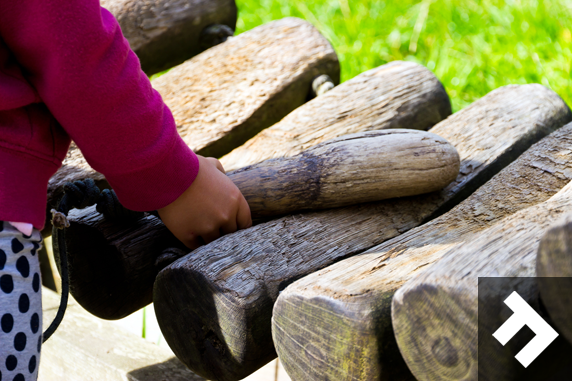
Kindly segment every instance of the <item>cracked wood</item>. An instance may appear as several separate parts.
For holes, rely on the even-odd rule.
[[[277,124],[263,131],[238,148],[220,159],[225,168],[234,169],[253,164],[267,159],[294,155],[321,142],[344,135],[363,131],[400,128],[426,130],[450,115],[451,109],[449,98],[442,85],[432,72],[420,65],[409,62],[395,61],[363,73],[305,104],[291,113]]]
[[[442,191],[431,194],[285,217],[229,235],[198,249],[160,271],[155,283],[154,298],[158,320],[165,338],[178,357],[195,372],[207,378],[233,380],[245,377],[275,357],[271,334],[272,307],[280,291],[295,280],[340,260],[359,253],[417,226],[436,213],[445,212],[472,192],[517,157],[533,143],[570,120],[570,110],[555,93],[540,85],[525,85],[500,88],[434,127],[431,131],[449,141],[458,150],[461,160],[460,173],[456,180]]]
[[[337,380],[367,379],[371,380],[402,379],[409,373],[397,347],[391,323],[391,299],[400,286],[439,260],[449,248],[471,240],[472,234],[484,230],[503,218],[516,212],[547,200],[572,180],[572,162],[568,159],[572,148],[572,124],[568,124],[534,145],[464,201],[447,213],[427,223],[356,256],[339,262],[292,284],[279,296],[274,308],[272,329],[275,346],[282,363],[293,380],[314,379],[324,377]]]
[[[562,338],[552,346],[551,361],[540,363],[540,368],[533,363],[527,369],[513,358],[531,338],[528,334],[516,336],[505,345],[487,345],[477,358],[477,342],[483,339],[491,339],[492,335],[513,313],[503,302],[514,290],[539,312],[539,299],[537,283],[535,279],[536,255],[540,239],[550,226],[572,211],[572,182],[568,184],[548,200],[517,212],[501,220],[462,243],[447,250],[440,261],[411,279],[396,292],[392,302],[392,321],[399,349],[412,373],[419,381],[440,379],[457,380],[488,380],[493,381],[520,380],[539,373],[546,379],[562,365],[560,355],[567,342]],[[483,277],[495,278],[484,281]]]

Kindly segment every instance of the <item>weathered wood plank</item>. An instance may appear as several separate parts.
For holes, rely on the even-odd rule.
[[[339,63],[335,52],[329,43],[311,24],[297,18],[286,18],[257,27],[208,50],[152,81],[152,85],[160,93],[174,115],[179,133],[185,141],[198,155],[219,157],[240,145],[259,132],[277,122],[308,99],[313,78],[321,74],[328,74],[337,84],[339,80]],[[92,177],[106,187],[105,178],[89,166],[78,149],[72,148],[58,172],[50,180],[48,186],[48,212],[61,197],[65,183]]]
[[[339,380],[366,379],[370,380],[403,379],[409,374],[396,345],[391,322],[391,299],[401,285],[440,259],[447,249],[470,240],[473,234],[491,226],[501,219],[518,211],[547,200],[572,180],[572,163],[569,159],[569,153],[572,148],[572,124],[568,124],[534,145],[455,208],[435,219],[354,257],[346,259],[293,283],[280,294],[274,306],[272,324],[274,345],[285,368],[294,380],[303,380],[323,378]],[[324,357],[329,361],[320,361]]]
[[[235,27],[237,16],[237,8],[234,0],[128,0],[100,0],[101,6],[110,11],[118,21],[123,34],[128,41],[132,50],[136,53],[146,74],[150,75],[177,65],[210,47],[210,43],[216,43],[216,38],[206,38],[201,34],[208,27],[214,24],[219,24],[227,26],[228,32],[232,32]]]
[[[537,259],[536,268],[539,290],[542,301],[550,316],[561,333],[565,336],[568,341],[572,343],[572,221],[570,217],[567,222],[554,227],[545,234],[540,243]],[[568,151],[568,159],[571,151]],[[556,282],[553,278],[559,278]]]
[[[551,225],[572,211],[572,183],[568,183],[562,190],[545,202],[520,211],[503,219],[491,227],[475,235],[471,240],[447,250],[440,261],[409,281],[395,293],[392,304],[392,320],[399,349],[412,372],[418,380],[450,379],[457,380],[522,380],[524,376],[539,371],[547,378],[554,369],[544,362],[542,369],[524,368],[513,356],[532,338],[517,335],[504,346],[488,346],[477,353],[478,336],[490,338],[512,313],[503,302],[514,290],[532,306],[538,308],[539,300],[537,283],[528,278],[536,276],[536,255],[540,239]],[[508,287],[479,287],[479,277],[515,277]],[[553,354],[555,363],[561,359]],[[483,308],[479,310],[479,302]]]
[[[450,101],[442,85],[432,72],[422,66],[409,62],[395,61],[366,72],[338,86],[321,96],[298,108],[278,123],[262,132],[221,159],[224,167],[228,169],[234,169],[259,162],[267,159],[294,155],[321,142],[348,134],[372,130],[400,128],[426,130],[447,117],[451,114]]]
[[[234,380],[246,376],[276,356],[271,339],[271,325],[272,307],[280,291],[293,281],[342,259],[359,253],[411,229],[474,191],[536,141],[571,119],[570,110],[556,94],[540,85],[502,87],[437,125],[431,131],[443,137],[457,148],[461,159],[461,169],[456,181],[443,190],[432,194],[286,217],[256,226],[222,238],[193,252],[170,265],[160,272],[155,282],[154,299],[157,317],[165,338],[178,357],[194,371],[208,378]]]
[[[74,302],[70,301],[64,318],[58,329],[42,347],[39,375],[39,381],[52,381],[56,380],[69,381],[161,381],[194,381],[205,380],[190,371],[168,351],[130,333],[124,331],[113,323],[100,320],[90,315]],[[44,330],[51,323],[59,305],[59,295],[46,288],[42,288],[42,294]]]

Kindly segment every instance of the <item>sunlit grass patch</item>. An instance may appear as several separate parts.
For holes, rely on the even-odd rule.
[[[269,21],[289,16],[301,17],[315,25],[331,42],[338,54],[342,68],[342,82],[367,70],[394,60],[406,60],[420,63],[432,70],[444,84],[453,102],[453,109],[457,111],[494,89],[509,84],[540,83],[553,89],[568,103],[572,102],[571,78],[572,4],[564,0],[433,0],[416,1],[412,0],[392,1],[366,0],[316,0],[311,2],[300,0],[237,0],[239,11],[237,34]]]

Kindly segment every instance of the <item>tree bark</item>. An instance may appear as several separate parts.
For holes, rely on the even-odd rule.
[[[187,366],[203,377],[220,380],[235,380],[245,377],[275,357],[271,335],[272,307],[280,291],[297,279],[347,257],[357,254],[411,229],[436,214],[443,213],[467,196],[517,157],[533,143],[571,119],[569,109],[556,94],[540,85],[504,86],[434,127],[431,131],[444,138],[456,147],[461,159],[460,173],[456,180],[442,191],[431,194],[287,217],[261,224],[225,237],[198,249],[163,269],[156,279],[154,293],[156,312],[162,331],[171,348]]]
[[[455,149],[442,138],[428,131],[402,130],[372,131],[340,138],[321,144],[290,158],[275,159],[253,165],[229,174],[230,179],[235,182],[248,201],[253,218],[265,217],[305,209],[320,209],[432,192],[442,189],[457,177],[459,166],[459,157]],[[73,210],[69,215],[70,226],[66,233],[66,244],[70,267],[70,282],[72,295],[87,310],[100,318],[115,319],[124,317],[150,303],[155,276],[170,258],[171,262],[178,257],[175,251],[163,259],[158,258],[164,250],[173,247],[181,251],[179,256],[188,252],[155,217],[147,216],[133,223],[106,220],[91,207],[82,211]]]
[[[572,163],[567,159],[572,146],[572,124],[568,124],[534,145],[464,201],[444,215],[356,256],[346,259],[297,281],[282,292],[275,303],[272,324],[274,344],[282,363],[293,380],[325,379],[340,380],[364,379],[371,380],[405,379],[409,372],[399,353],[391,322],[391,299],[401,285],[438,261],[448,249],[470,241],[472,235],[491,226],[503,218],[521,210],[547,200],[572,180]],[[325,357],[329,361],[319,361]]]
[[[567,223],[556,226],[547,232],[541,240],[537,258],[536,268],[538,279],[538,285],[542,301],[552,319],[560,332],[565,336],[568,341],[572,343],[572,223],[570,217]]]
[[[287,18],[260,26],[231,39],[178,66],[162,76],[152,81],[152,85],[161,95],[174,116],[178,131],[185,141],[198,155],[219,157],[237,147],[262,130],[277,122],[290,112],[306,102],[311,91],[312,79],[321,74],[328,74],[337,84],[339,80],[339,63],[335,52],[329,43],[311,24],[297,18]],[[48,184],[48,211],[55,206],[61,197],[65,183],[94,177],[101,187],[109,187],[103,175],[93,170],[76,147],[72,147],[62,166]]]
[[[400,128],[426,130],[451,115],[451,108],[449,98],[442,85],[432,72],[422,66],[409,62],[395,61],[366,72],[338,86],[295,110],[277,124],[263,131],[221,159],[224,168],[235,169],[268,159],[295,155],[310,147],[327,140],[348,134],[372,130]]]
[[[547,201],[520,211],[503,219],[496,224],[474,236],[464,244],[457,245],[445,252],[440,261],[408,282],[395,293],[392,304],[392,320],[399,349],[412,372],[418,380],[431,380],[440,379],[461,380],[472,379],[501,381],[508,380],[520,380],[538,371],[548,378],[550,372],[557,370],[544,363],[541,369],[534,369],[534,363],[527,369],[514,359],[514,355],[531,340],[530,336],[516,336],[505,345],[488,346],[477,349],[477,342],[484,338],[491,338],[493,333],[512,315],[512,311],[504,304],[504,300],[515,290],[530,305],[539,309],[538,284],[529,277],[535,277],[536,255],[540,239],[547,229],[565,214],[572,212],[572,183],[569,184]],[[515,277],[502,287],[478,286],[484,276],[503,280],[499,277]],[[560,360],[553,353],[554,361]],[[564,339],[558,345],[566,344]]]
[[[227,25],[234,32],[237,18],[237,8],[234,0],[162,0],[158,1],[142,0],[101,0],[101,6],[110,11],[119,22],[122,32],[128,41],[132,50],[136,53],[146,74],[150,75],[177,65],[210,47],[208,43],[201,38],[201,33],[209,26],[215,24]]]

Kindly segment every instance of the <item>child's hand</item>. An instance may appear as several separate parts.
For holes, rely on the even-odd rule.
[[[222,235],[234,232],[239,229],[249,228],[252,224],[250,209],[246,201],[238,188],[226,175],[220,162],[214,158],[207,158],[197,155],[200,163],[199,172],[192,185],[178,198],[173,202],[165,207],[158,210],[160,216],[163,222],[174,235],[190,249],[194,249],[204,243],[208,243],[217,239]]]

